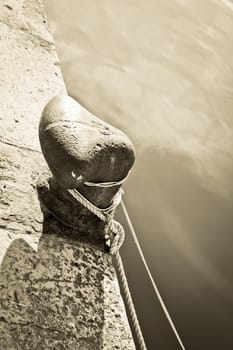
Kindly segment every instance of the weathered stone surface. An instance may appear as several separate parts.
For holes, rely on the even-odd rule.
[[[35,149],[40,150],[39,141],[37,135],[38,125],[41,113],[46,103],[55,95],[61,92],[65,92],[65,87],[63,82],[53,39],[47,28],[46,21],[41,1],[27,0],[0,0],[0,30],[1,34],[0,47],[1,56],[0,61],[1,70],[0,81],[1,111],[0,109],[0,127],[1,131],[0,140]]]
[[[117,279],[113,278],[111,274],[105,274],[103,282],[105,295],[104,302],[104,318],[105,320],[103,328],[103,343],[102,348],[105,350],[120,349],[129,349],[136,350],[130,338],[130,334],[129,329],[126,325],[124,317],[121,316],[125,314],[124,304],[122,299],[118,297],[119,293],[119,287]]]
[[[47,170],[46,165],[42,156],[39,152],[21,149],[16,147],[0,143],[0,223],[0,227],[16,233],[26,233],[30,234],[41,233],[43,220],[43,216],[38,199],[37,193],[35,189],[39,174],[43,171]]]
[[[0,62],[1,75],[0,82],[0,202],[0,350],[55,349],[83,350],[114,349],[135,349],[110,256],[104,252],[104,246],[102,230],[104,225],[78,205],[74,205],[62,192],[56,197],[56,187],[50,193],[45,185],[37,186],[42,173],[46,178],[51,175],[39,150],[38,133],[38,125],[43,107],[53,96],[65,90],[52,39],[46,28],[41,2],[34,0],[14,0],[4,1],[0,0],[1,57]],[[40,197],[49,201],[60,201],[64,205],[56,208],[58,212],[74,220],[75,228],[66,226],[56,220],[54,216],[42,214],[37,189]],[[65,211],[64,204],[71,204],[71,211]]]
[[[0,283],[2,304],[0,316],[1,333],[0,344],[0,349],[86,349],[103,349],[103,328],[107,320],[111,318],[114,325],[111,329],[110,336],[113,337],[112,347],[107,347],[114,349],[114,337],[118,336],[117,342],[121,349],[128,349],[130,342],[130,334],[125,333],[124,339],[120,339],[125,322],[121,320],[122,306],[117,297],[114,274],[111,268],[111,258],[100,251],[74,240],[58,238],[57,235],[42,235],[39,241],[38,250],[34,251],[30,245],[21,238],[15,239],[2,262]],[[108,291],[107,303],[104,302],[106,287]]]
[[[86,181],[98,182],[117,181],[125,178],[133,164],[135,158],[133,145],[124,133],[94,116],[73,99],[66,95],[59,95],[51,100],[44,109],[40,123],[40,127],[39,132],[42,151],[57,181],[65,188],[77,188],[77,181],[73,175],[81,176],[78,185],[80,189],[85,195],[99,204],[108,205],[110,200],[119,188],[119,186],[105,189],[95,188],[89,189],[82,185]],[[96,198],[92,197],[96,194]]]

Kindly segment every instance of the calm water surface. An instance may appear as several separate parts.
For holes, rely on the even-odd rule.
[[[125,187],[125,201],[150,267],[182,338],[188,350],[233,350],[233,344],[233,131],[233,2],[229,0],[144,0],[98,0],[72,0],[66,1],[44,0],[50,24],[55,40],[69,94],[98,116],[125,131],[135,144],[137,159],[133,172]],[[174,350],[179,348],[163,316],[141,264],[132,241],[128,237],[122,250],[138,312],[149,349]],[[125,222],[119,210],[118,216]]]

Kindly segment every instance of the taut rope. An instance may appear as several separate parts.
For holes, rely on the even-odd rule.
[[[186,350],[183,343],[174,324],[166,306],[164,302],[157,286],[153,278],[142,251],[138,240],[133,226],[124,203],[125,202],[121,201],[121,205],[127,221],[130,230],[135,244],[138,250],[140,257],[148,275],[151,283],[153,287],[155,293],[158,299],[162,309],[169,324],[182,350]]]

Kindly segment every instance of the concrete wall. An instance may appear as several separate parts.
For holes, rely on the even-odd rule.
[[[47,21],[40,1],[32,0],[0,0],[0,29],[1,33],[0,50],[0,124],[0,264],[0,349],[101,349],[135,349],[120,293],[117,280],[110,256],[103,252],[103,242],[96,244],[88,239],[90,233],[66,228],[50,215],[43,217],[37,193],[37,183],[41,173],[48,173],[47,166],[40,152],[37,129],[42,109],[49,99],[65,89],[53,40],[47,28]],[[96,220],[89,214],[87,230],[96,230]],[[87,219],[84,213],[83,222]]]

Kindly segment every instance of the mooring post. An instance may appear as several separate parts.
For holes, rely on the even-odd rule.
[[[1,154],[0,167],[0,235],[1,239],[0,256],[1,260],[0,281],[0,349],[76,349],[80,350],[117,349],[135,349],[127,319],[111,257],[106,251],[104,233],[104,223],[83,207],[71,196],[69,191],[77,189],[94,204],[101,208],[110,206],[121,185],[121,180],[126,177],[134,161],[134,155],[131,143],[122,133],[94,117],[66,95],[53,41],[46,27],[46,21],[40,1],[9,0],[0,2],[0,11],[3,60],[0,61],[2,86],[0,94],[1,112],[0,150]],[[112,187],[96,187],[89,184],[115,181],[120,183]],[[38,127],[41,116],[40,129],[40,137],[43,153],[52,172],[50,172],[40,151],[38,132]],[[72,124],[72,118],[81,118]]]

